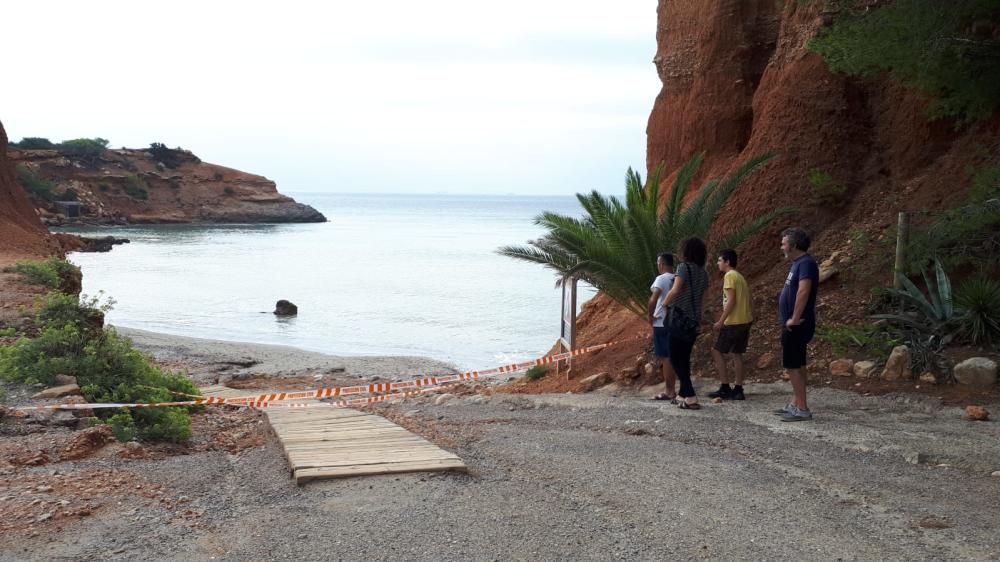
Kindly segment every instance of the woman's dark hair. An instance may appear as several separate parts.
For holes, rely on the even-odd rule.
[[[685,262],[693,263],[700,267],[704,267],[707,257],[707,251],[705,243],[702,239],[696,237],[692,237],[683,240],[680,244],[680,254]]]
[[[789,238],[791,245],[801,251],[807,252],[811,244],[811,240],[808,234],[800,228],[792,227],[783,231],[782,236]]]
[[[658,255],[658,259],[662,260],[664,264],[670,267],[674,267],[674,255],[671,253],[662,253]]]

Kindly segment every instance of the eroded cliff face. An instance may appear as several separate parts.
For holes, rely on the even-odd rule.
[[[47,229],[43,225],[23,190],[16,182],[13,164],[7,157],[7,136],[2,124],[0,122],[0,262],[6,263],[21,258],[47,255],[54,249],[49,238]]]
[[[264,177],[200,161],[189,153],[179,153],[177,163],[171,168],[156,160],[149,151],[138,149],[107,150],[93,163],[81,162],[55,150],[10,150],[10,156],[14,162],[28,167],[39,177],[55,182],[56,199],[77,199],[82,205],[82,221],[105,224],[146,223],[254,223],[325,222],[325,217],[314,209],[279,193],[274,182]],[[35,199],[42,217],[48,224],[61,224],[64,220],[56,205]]]
[[[781,228],[798,224],[814,233],[813,253],[823,259],[838,250],[841,259],[863,262],[871,257],[850,249],[851,232],[857,230],[874,239],[895,223],[897,211],[939,209],[962,201],[970,181],[969,170],[995,160],[1000,152],[1000,118],[960,128],[952,121],[929,121],[925,96],[886,79],[857,80],[831,74],[822,58],[806,49],[806,42],[835,15],[834,3],[804,3],[797,0],[660,0],[658,5],[657,49],[654,62],[663,86],[654,103],[647,127],[647,165],[650,170],[661,162],[672,172],[699,150],[707,153],[700,180],[723,176],[756,155],[775,152],[776,158],[746,180],[727,204],[713,238],[775,208],[792,205],[796,210],[741,246],[741,268],[755,290],[755,307],[763,323],[772,320],[775,296],[786,271],[778,247]],[[584,345],[640,334],[648,330],[644,320],[629,314],[602,295],[585,306],[578,330]],[[842,204],[830,205],[818,201],[807,178],[815,169],[829,174],[846,187]],[[641,346],[636,344],[583,363],[583,369],[602,370],[631,365]],[[864,301],[827,301],[827,318],[856,319],[863,316]],[[842,279],[822,287],[821,298],[833,299],[854,284],[879,283],[870,279]],[[708,271],[714,273],[714,256],[710,256]],[[708,296],[710,307],[717,299],[714,292]],[[673,180],[672,175],[665,180],[664,193]]]

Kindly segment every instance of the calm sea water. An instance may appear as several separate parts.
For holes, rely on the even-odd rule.
[[[482,368],[509,361],[533,358],[548,350],[558,337],[560,300],[553,271],[495,254],[499,245],[524,243],[543,234],[532,219],[544,209],[577,216],[582,213],[574,197],[534,197],[363,195],[299,193],[292,196],[321,210],[331,222],[301,225],[157,226],[73,229],[76,233],[126,237],[132,241],[104,254],[71,254],[70,259],[84,270],[84,294],[93,295],[100,291],[118,301],[108,320],[116,325],[195,337],[287,345],[334,354],[379,355],[422,355],[451,362],[462,368]],[[299,306],[299,316],[281,320],[269,313],[278,299],[288,299]],[[593,294],[584,290],[580,302]]]

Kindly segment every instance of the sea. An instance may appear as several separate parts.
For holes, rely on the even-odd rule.
[[[431,357],[464,369],[480,369],[544,355],[559,337],[562,292],[556,288],[557,275],[549,269],[496,254],[499,246],[525,243],[545,233],[533,220],[544,210],[579,217],[583,213],[575,197],[288,193],[298,201],[311,205],[326,215],[328,223],[245,225],[172,225],[66,228],[60,230],[90,236],[113,235],[131,240],[107,253],[73,253],[68,258],[83,269],[83,294],[115,300],[107,321],[113,325],[185,336],[243,342],[279,344],[336,355],[403,355]],[[281,318],[271,314],[278,299],[286,299],[298,306],[298,316]],[[594,294],[594,289],[580,285],[578,307]]]

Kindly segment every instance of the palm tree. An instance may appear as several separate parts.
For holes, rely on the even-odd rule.
[[[534,222],[548,230],[547,234],[525,246],[504,246],[497,251],[502,255],[539,264],[557,271],[561,277],[573,276],[590,284],[640,316],[645,316],[650,282],[657,274],[655,262],[659,252],[675,248],[681,239],[693,236],[706,238],[723,207],[743,179],[758,167],[773,157],[769,155],[754,157],[725,180],[710,179],[686,208],[683,204],[684,196],[703,161],[705,153],[699,153],[686,162],[678,173],[662,213],[658,213],[662,164],[655,169],[645,187],[639,174],[630,168],[626,173],[626,194],[624,203],[615,197],[605,197],[596,191],[576,195],[587,215],[581,219],[544,211]],[[779,209],[748,222],[720,239],[722,248],[734,247],[744,239],[760,230],[789,209]]]

